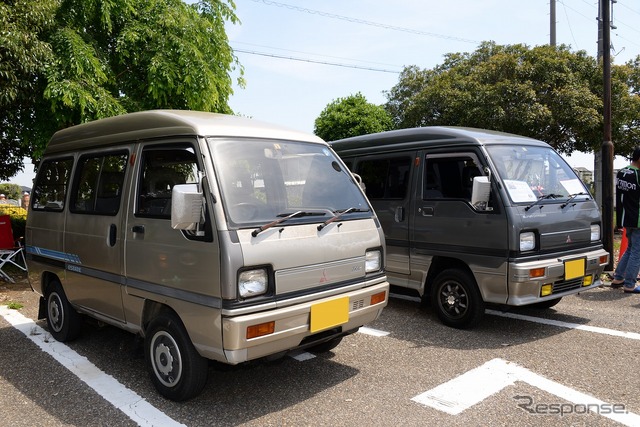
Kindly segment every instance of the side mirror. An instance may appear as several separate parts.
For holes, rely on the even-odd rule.
[[[202,193],[198,191],[198,184],[180,184],[174,186],[172,190],[171,221],[171,225],[173,229],[190,230],[196,230],[197,224],[201,221],[203,204]]]
[[[488,210],[488,204],[490,197],[490,193],[491,185],[490,180],[488,176],[475,176],[473,180],[471,203],[473,207],[479,210]]]

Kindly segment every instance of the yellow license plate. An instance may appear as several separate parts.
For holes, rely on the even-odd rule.
[[[343,297],[337,299],[315,304],[311,306],[310,323],[310,331],[313,333],[317,332],[321,330],[328,329],[348,322],[349,318],[349,297]]]
[[[565,280],[568,280],[584,276],[585,274],[585,259],[576,259],[578,260],[566,261],[565,264]]]

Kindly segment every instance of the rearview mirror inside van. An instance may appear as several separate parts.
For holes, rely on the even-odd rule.
[[[171,225],[173,229],[190,230],[195,230],[197,225],[200,221],[203,204],[202,199],[202,193],[198,191],[198,184],[180,184],[174,186],[172,190],[171,221]]]
[[[490,196],[490,181],[488,176],[477,176],[473,178],[473,181],[471,203],[476,209],[481,210],[487,210]]]

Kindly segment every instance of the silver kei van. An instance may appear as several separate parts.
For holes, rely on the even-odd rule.
[[[449,127],[422,127],[355,137],[332,142],[332,146],[353,172],[361,176],[368,196],[384,229],[387,248],[387,273],[390,284],[415,292],[431,304],[444,325],[462,328],[473,326],[480,320],[488,303],[512,306],[552,307],[564,297],[601,285],[600,276],[610,259],[601,242],[601,219],[597,205],[581,180],[560,155],[544,142],[519,136],[477,129]]]
[[[159,110],[128,114],[84,124],[59,131],[51,139],[39,166],[28,213],[25,239],[32,288],[41,296],[39,318],[46,318],[50,333],[60,342],[77,338],[84,315],[144,337],[144,354],[151,378],[159,393],[172,400],[186,400],[200,393],[207,380],[207,358],[233,365],[267,356],[274,357],[292,349],[331,350],[345,336],[377,318],[387,303],[389,286],[384,271],[384,236],[379,222],[355,178],[326,143],[317,137],[234,116],[188,111]]]

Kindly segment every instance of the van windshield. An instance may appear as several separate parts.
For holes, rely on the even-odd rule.
[[[340,211],[351,209],[341,220],[371,215],[369,206],[350,172],[328,147],[319,144],[279,140],[233,139],[208,138],[219,185],[221,189],[228,220],[232,225],[241,226],[263,224],[302,210],[305,215],[298,215],[285,223],[314,222],[323,222]]]
[[[532,203],[544,198],[550,202],[554,200],[565,200],[572,197],[576,200],[585,200],[590,198],[590,194],[576,173],[556,151],[549,147],[521,145],[495,145],[486,147],[489,154],[512,202],[517,203]]]

